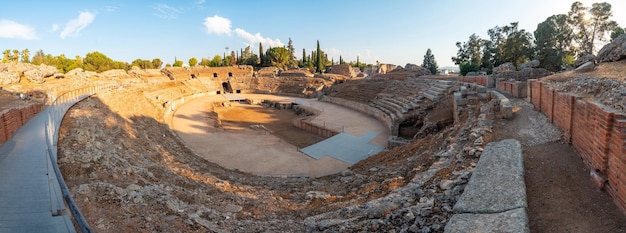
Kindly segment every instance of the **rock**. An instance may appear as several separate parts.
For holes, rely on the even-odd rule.
[[[429,70],[425,68],[415,64],[407,63],[404,68],[404,69],[412,71],[416,71],[419,73],[415,76],[427,75],[429,75],[431,74],[430,70]]]
[[[477,138],[474,142],[475,147],[476,146],[480,146],[484,144],[484,139],[481,137]]]
[[[590,62],[587,62],[575,69],[576,72],[587,72],[592,71],[595,67],[595,65],[593,61],[588,61]]]
[[[51,77],[58,73],[59,73],[57,68],[53,66],[51,66],[44,64],[42,64],[38,66],[39,71],[41,72],[44,77],[44,78]]]
[[[535,59],[535,60],[530,61],[522,64],[519,66],[520,70],[526,68],[534,68],[539,67],[540,63],[540,61]]]
[[[451,180],[442,180],[441,182],[440,180],[439,187],[443,190],[447,190],[451,188],[453,186],[454,182]]]
[[[310,191],[305,194],[305,199],[308,200],[325,200],[331,197],[331,195],[325,192],[321,191]]]
[[[593,54],[589,54],[579,57],[574,63],[574,67],[578,67],[588,62],[596,60],[596,56],[592,55]]]
[[[446,225],[444,232],[448,233],[467,232],[529,232],[529,221],[524,208],[516,208],[518,209],[509,210],[504,212],[491,214],[455,214]]]
[[[11,84],[15,83],[19,83],[20,79],[21,78],[17,75],[13,73],[5,72],[0,72],[0,84],[3,85]]]
[[[349,176],[353,175],[353,174],[352,170],[348,169],[346,169],[342,171],[341,174],[343,176]]]
[[[516,71],[516,68],[512,63],[508,62],[503,64],[493,69],[493,74],[498,74],[510,71]]]
[[[32,69],[34,70],[28,70],[24,72],[24,77],[28,80],[33,83],[40,84],[45,82],[44,78],[44,74],[38,70],[36,69]]]
[[[130,76],[125,70],[119,69],[112,69],[114,70],[110,70],[99,73],[106,78],[129,78]]]
[[[65,75],[66,78],[77,79],[87,79],[88,77],[86,73],[84,72],[82,68],[76,68],[67,72]]]
[[[590,173],[593,185],[600,190],[603,190],[605,185],[607,181],[607,179],[601,175],[601,174],[594,170],[591,170]]]
[[[621,60],[626,59],[626,33],[614,39],[614,41],[606,45],[599,51],[597,56],[595,60],[599,63],[606,62],[613,62]]]
[[[519,141],[512,139],[508,139],[497,142],[491,142],[485,147],[484,152],[475,169],[470,180],[461,196],[454,206],[455,212],[468,213],[495,213],[518,208],[527,208],[525,184],[524,181],[524,172],[521,145]]]

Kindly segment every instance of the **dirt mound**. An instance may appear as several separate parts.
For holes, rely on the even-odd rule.
[[[557,91],[562,92],[573,93],[583,98],[603,104],[621,112],[626,112],[626,73],[623,71],[626,70],[626,59],[625,61],[601,63],[592,71],[584,73],[580,73],[573,71],[567,71],[540,79],[546,81]]]

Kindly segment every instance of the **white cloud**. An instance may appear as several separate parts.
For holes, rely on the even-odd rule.
[[[259,43],[259,42],[263,44],[264,45],[274,47],[284,46],[284,44],[278,39],[265,38],[260,35],[260,33],[252,34],[242,29],[238,28],[234,30],[237,35],[247,41],[250,45],[254,45]]]
[[[206,0],[197,0],[196,3],[198,5],[200,5],[206,2]]]
[[[231,22],[229,19],[221,17],[217,15],[212,16],[214,17],[206,17],[203,24],[205,25],[206,29],[209,34],[214,34],[212,33],[219,35],[223,34],[230,35],[231,33]]]
[[[230,36],[234,30],[231,30],[231,20],[215,15],[213,17],[209,17],[205,18],[204,23],[206,30],[209,34],[213,34],[220,35],[224,34]],[[248,45],[255,45],[261,43],[268,46],[274,47],[285,46],[279,39],[274,39],[262,37],[260,33],[252,34],[240,28],[236,28],[234,31],[237,36],[245,40]]]
[[[60,35],[61,38],[63,39],[68,36],[77,36],[79,32],[85,28],[92,23],[95,18],[95,13],[92,13],[87,11],[85,12],[81,12],[78,17],[67,22],[65,26]]]
[[[31,40],[38,39],[35,32],[34,28],[12,21],[8,20],[0,19],[0,38],[4,38],[21,39]]]
[[[173,7],[165,4],[156,4],[152,6],[153,9],[157,11],[154,15],[164,19],[176,19],[178,16],[182,11],[180,8]]]

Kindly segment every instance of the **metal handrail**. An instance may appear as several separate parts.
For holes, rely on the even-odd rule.
[[[78,102],[105,89],[111,89],[119,86],[116,85],[110,85],[108,86],[90,86],[68,91],[60,95],[53,100],[46,109],[48,116],[48,120],[46,123],[46,137],[48,153],[55,173],[64,198],[81,232],[86,233],[91,233],[92,231],[73,199],[59,169],[57,161],[57,153],[58,131],[63,117],[69,108]]]

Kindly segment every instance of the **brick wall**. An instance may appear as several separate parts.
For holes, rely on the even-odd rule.
[[[570,144],[572,135],[571,136],[574,109],[576,101],[576,97],[575,96],[563,93],[555,93],[554,98],[554,106],[553,110],[554,114],[553,123],[555,125],[564,131],[564,140]]]
[[[5,111],[0,112],[0,144],[5,142],[23,125],[31,118],[41,111],[43,108],[43,104],[39,103],[35,104],[30,104],[23,106],[18,107],[4,110]]]
[[[626,115],[612,110],[600,104],[584,100],[572,94],[556,92],[540,81],[530,80],[530,101],[536,108],[541,110],[553,123],[563,131],[565,140],[571,142],[589,168],[596,171],[608,181],[605,187],[617,205],[626,213]]]

